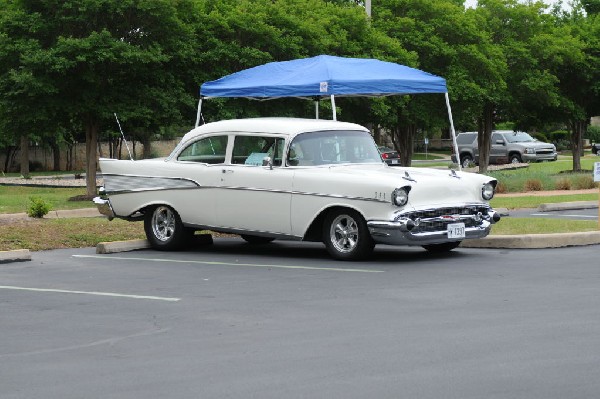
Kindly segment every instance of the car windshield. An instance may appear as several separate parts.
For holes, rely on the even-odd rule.
[[[536,140],[527,133],[521,132],[517,132],[507,136],[509,142],[515,143],[518,142],[533,142]]]
[[[317,132],[304,133],[295,137],[290,146],[287,159],[288,165],[293,166],[302,166],[331,164],[382,163],[381,157],[371,135],[365,131],[323,131]]]

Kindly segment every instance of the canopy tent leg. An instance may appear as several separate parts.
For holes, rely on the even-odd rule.
[[[319,119],[319,101],[318,99],[314,101],[315,107],[315,119]]]
[[[195,127],[198,127],[200,122],[201,116],[202,101],[203,101],[202,97],[200,97],[200,98],[197,111],[197,116],[196,120]]]
[[[449,97],[448,92],[446,92],[445,95],[446,102],[448,113],[450,125],[450,127],[453,143],[454,153],[455,151],[459,171],[462,171],[462,167],[460,159],[460,155],[458,150],[458,146],[457,144],[455,128],[454,127],[452,114]]]
[[[333,120],[336,121],[337,121],[336,109],[334,96],[332,93],[331,98],[332,110],[333,116]]]

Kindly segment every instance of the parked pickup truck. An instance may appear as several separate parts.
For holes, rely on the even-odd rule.
[[[527,133],[523,132],[505,131],[492,131],[491,146],[489,161],[490,164],[515,163],[545,161],[557,161],[557,156],[556,147],[550,143],[546,143],[536,140]],[[467,132],[458,134],[457,141],[461,165],[466,168],[471,164],[479,164],[479,157],[477,132]],[[456,162],[456,158],[453,154],[453,161]]]

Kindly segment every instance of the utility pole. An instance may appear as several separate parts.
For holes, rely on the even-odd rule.
[[[365,6],[366,12],[369,18],[371,17],[371,0],[365,0]]]

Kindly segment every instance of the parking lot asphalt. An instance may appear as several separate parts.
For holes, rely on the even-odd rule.
[[[168,254],[149,250],[99,256],[92,248],[45,251],[28,263],[3,265],[0,295],[0,394],[3,399],[44,398],[52,399],[223,398],[435,399],[524,398],[532,399],[593,398],[600,392],[600,353],[600,326],[597,264],[590,261],[598,254],[595,247],[549,249],[545,251],[461,249],[445,254],[431,254],[421,249],[381,246],[369,261],[349,263],[328,259],[324,247],[316,243],[275,242],[258,250],[237,238],[217,238],[217,245]]]

